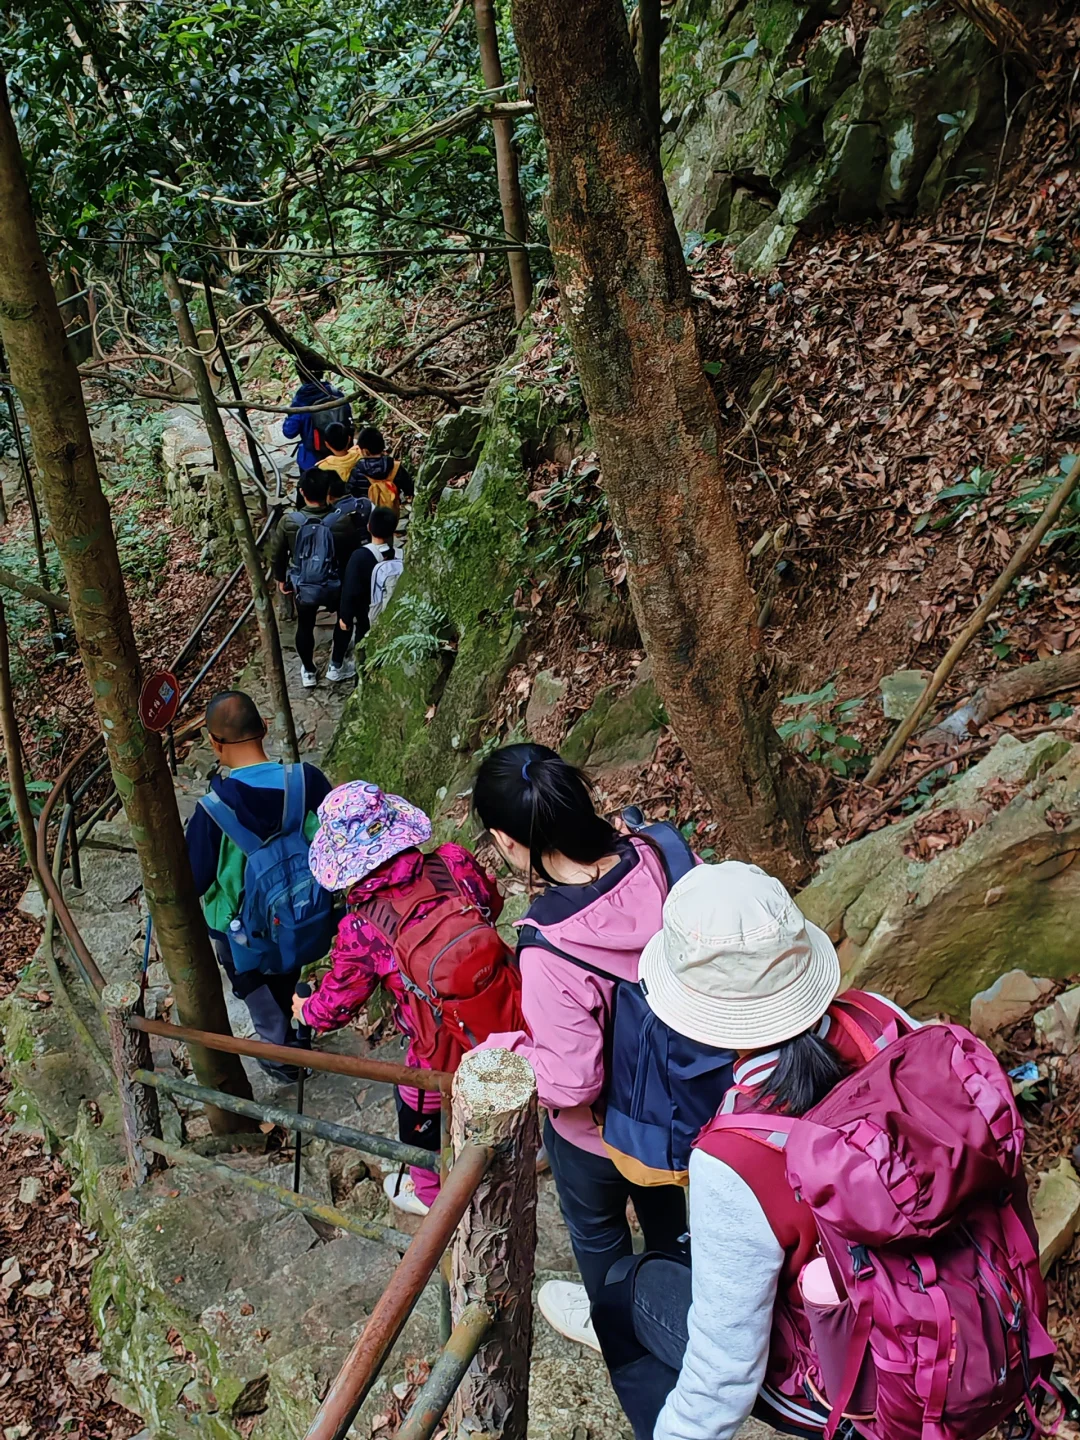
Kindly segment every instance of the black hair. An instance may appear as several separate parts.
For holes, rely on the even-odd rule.
[[[531,870],[542,879],[554,884],[544,865],[544,855],[559,853],[580,865],[592,864],[617,852],[618,831],[595,809],[592,783],[587,776],[548,747],[528,743],[504,746],[482,762],[473,789],[473,806],[485,829],[501,831],[529,849]]]
[[[393,510],[388,507],[376,507],[372,512],[369,518],[368,525],[369,531],[373,538],[388,540],[392,539],[396,532],[398,519]]]
[[[350,428],[341,422],[335,421],[326,427],[324,435],[327,445],[331,450],[348,450],[352,437]]]
[[[301,380],[307,382],[321,380],[326,373],[327,365],[321,360],[313,357],[306,359],[297,358],[296,363],[297,372]]]
[[[327,499],[332,475],[332,471],[312,468],[304,471],[301,477],[299,486],[302,497],[313,505],[324,505]]]
[[[762,1109],[799,1117],[820,1102],[846,1075],[847,1069],[836,1053],[818,1034],[816,1026],[784,1042],[777,1047],[779,1057],[771,1075],[763,1083],[759,1096]]]
[[[377,455],[385,452],[385,442],[383,433],[374,427],[368,426],[362,428],[356,436],[356,443],[361,449]]]
[[[335,470],[329,470],[325,472],[329,477],[327,494],[329,499],[336,501],[346,494],[348,488],[346,480]]]
[[[244,692],[233,690],[218,693],[210,700],[207,706],[205,722],[210,735],[220,743],[233,744],[251,740],[260,740],[266,735],[266,727],[257,705],[250,695]]]

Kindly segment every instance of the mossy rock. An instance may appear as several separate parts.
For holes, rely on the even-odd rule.
[[[667,715],[645,666],[630,689],[622,691],[616,686],[607,687],[598,693],[591,708],[574,725],[561,748],[562,755],[573,764],[601,773],[625,767],[639,766],[652,758],[661,729],[667,724]]]
[[[851,219],[934,208],[952,174],[992,167],[1006,124],[1001,72],[993,46],[977,28],[953,9],[891,1],[876,24],[853,44],[842,18],[844,0],[686,0],[679,29],[664,50],[663,107],[669,125],[663,155],[669,191],[681,231],[719,231],[735,246],[737,267],[765,274],[783,259],[799,231],[835,218]],[[776,210],[774,218],[732,202],[740,188]],[[752,55],[732,62],[749,47]]]
[[[847,983],[886,992],[920,1016],[943,1012],[965,1018],[971,998],[1019,962],[1041,976],[1064,977],[1076,973],[1075,918],[1080,891],[1080,761],[1080,748],[1047,733],[1025,744],[1005,735],[981,762],[938,792],[930,811],[916,813],[827,856],[816,879],[798,896],[801,907],[836,941]],[[961,843],[924,862],[903,853],[914,826],[925,815],[951,810],[975,811],[984,804],[987,818]],[[996,779],[1024,785],[1005,808],[992,813],[980,797],[985,786]]]

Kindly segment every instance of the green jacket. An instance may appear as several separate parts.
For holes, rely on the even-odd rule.
[[[274,579],[285,582],[296,538],[301,526],[300,516],[325,517],[334,512],[334,506],[304,506],[300,511],[292,510],[285,513],[273,534],[269,553]],[[355,549],[368,539],[366,525],[362,525],[357,512],[339,514],[330,527],[334,538],[339,576],[343,576],[348,560]]]

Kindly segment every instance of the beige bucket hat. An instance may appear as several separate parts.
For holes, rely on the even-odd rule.
[[[649,1006],[672,1029],[700,1043],[719,1048],[755,1050],[778,1044],[815,1025],[833,1000],[840,986],[840,965],[835,948],[826,933],[806,919],[782,883],[754,865],[729,860],[717,865],[699,865],[672,888],[663,908],[663,930],[651,939],[641,955],[640,976]]]

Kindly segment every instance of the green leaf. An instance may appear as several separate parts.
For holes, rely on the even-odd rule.
[[[703,363],[703,368],[705,372],[711,376],[716,376],[720,374],[723,368],[722,362],[718,361],[708,361]]]
[[[834,682],[830,681],[820,689],[816,691],[788,696],[783,698],[780,703],[784,705],[815,705],[836,699],[836,688]]]

